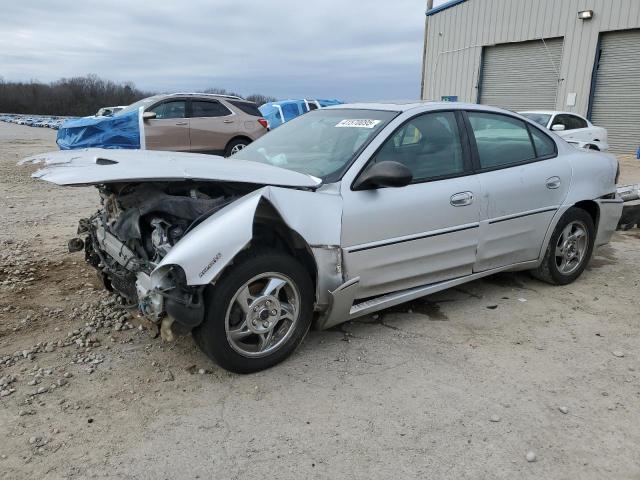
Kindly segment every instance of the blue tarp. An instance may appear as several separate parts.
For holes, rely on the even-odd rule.
[[[286,122],[309,111],[307,104],[317,102],[321,107],[325,107],[333,105],[339,105],[345,103],[337,99],[305,99],[295,99],[293,100],[286,100],[266,103],[259,108],[260,112],[269,123],[270,128],[273,129]]]
[[[56,142],[61,150],[77,149],[95,147],[113,149],[140,149],[139,111],[138,110],[124,114],[105,117],[86,117],[67,121],[61,125],[58,131]]]

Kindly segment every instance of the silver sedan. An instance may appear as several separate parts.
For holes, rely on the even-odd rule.
[[[242,373],[265,369],[287,358],[302,341],[312,324],[323,330],[345,321],[501,271],[529,270],[538,279],[557,285],[570,283],[583,273],[594,248],[609,241],[623,208],[616,192],[617,161],[612,155],[577,150],[540,126],[512,112],[478,105],[454,103],[388,104],[352,104],[310,112],[260,138],[230,158],[168,152],[96,150],[51,153],[28,159],[46,164],[35,176],[60,185],[97,185],[102,203],[96,214],[80,221],[79,237],[70,241],[70,250],[84,250],[87,261],[99,271],[107,286],[138,305],[141,313],[160,325],[164,338],[191,331],[202,350],[224,368]]]

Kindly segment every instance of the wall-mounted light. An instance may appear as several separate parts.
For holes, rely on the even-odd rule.
[[[592,19],[594,14],[593,10],[585,10],[583,11],[579,11],[578,14],[578,19],[584,20],[588,20]]]

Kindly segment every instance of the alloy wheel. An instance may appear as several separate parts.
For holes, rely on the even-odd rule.
[[[555,261],[559,272],[564,275],[569,275],[579,268],[583,261],[587,252],[589,243],[589,234],[586,225],[581,221],[576,220],[569,223],[562,231],[557,242],[555,252]]]
[[[300,293],[292,280],[283,274],[272,272],[267,272],[255,276],[241,286],[231,300],[225,316],[225,329],[229,345],[238,353],[247,357],[262,357],[274,352],[284,344],[291,336],[298,321],[300,309]]]
[[[235,154],[236,153],[245,148],[246,145],[242,144],[235,144],[231,149],[231,155]]]

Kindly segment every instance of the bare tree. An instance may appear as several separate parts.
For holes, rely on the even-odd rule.
[[[0,111],[5,113],[80,116],[93,114],[101,107],[109,106],[128,105],[138,100],[153,95],[153,92],[146,92],[136,88],[133,82],[126,82],[118,83],[101,78],[94,74],[89,74],[81,77],[64,78],[50,83],[43,83],[35,79],[27,82],[9,82],[0,77]],[[276,99],[265,95],[253,94],[246,98],[260,105]],[[222,88],[208,88],[203,92],[210,93],[241,96],[235,92]]]
[[[276,98],[272,96],[259,94],[252,94],[248,96],[247,95],[246,99],[255,103],[260,106],[266,103],[277,101],[277,98]]]
[[[93,114],[100,108],[106,106],[127,105],[152,94],[137,89],[132,82],[116,83],[112,81],[102,79],[95,75],[91,74],[83,77],[64,78],[47,84],[34,80],[27,82],[8,82],[0,79],[0,112],[30,114],[61,115],[79,116]]]

